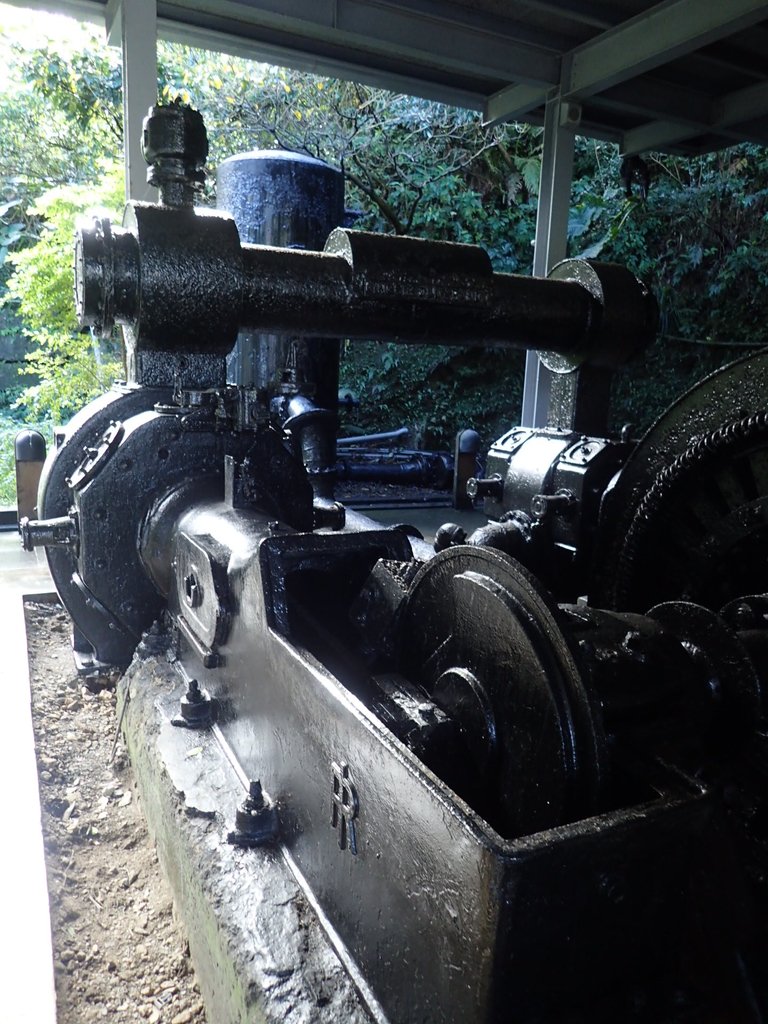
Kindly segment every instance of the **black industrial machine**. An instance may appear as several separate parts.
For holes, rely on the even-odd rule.
[[[283,843],[392,1022],[760,1021],[765,1010],[766,738],[762,695],[767,665],[765,388],[768,360],[761,355],[723,371],[684,398],[637,444],[599,434],[609,373],[654,337],[657,307],[646,288],[622,267],[566,260],[545,281],[494,273],[480,248],[334,229],[321,250],[243,243],[231,216],[193,206],[207,147],[201,118],[186,107],[153,108],[145,125],[145,150],[161,202],[128,204],[122,228],[100,219],[77,234],[76,297],[80,322],[102,333],[123,327],[130,379],[76,415],[45,469],[37,520],[21,523],[25,545],[45,544],[56,586],[73,619],[75,655],[84,671],[126,667],[145,631],[163,629],[187,691],[178,721],[216,730],[253,784],[230,837],[239,844]],[[484,477],[470,480],[470,495],[484,499],[490,522],[470,535],[447,523],[431,547],[410,527],[384,529],[334,498],[336,339],[373,337],[408,343],[473,343],[541,349],[564,375],[556,387],[550,428],[511,430],[490,449]],[[224,362],[240,331],[283,338],[283,356],[263,378],[228,385]]]

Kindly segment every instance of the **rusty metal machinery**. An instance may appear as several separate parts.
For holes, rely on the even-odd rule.
[[[605,374],[654,335],[655,302],[631,274],[613,266],[565,264],[547,281],[494,274],[480,249],[333,230],[323,253],[244,244],[229,216],[193,207],[205,150],[201,121],[185,107],[153,109],[145,137],[161,204],[129,204],[122,229],[101,220],[78,234],[76,263],[78,315],[97,330],[123,325],[130,381],[80,412],[45,467],[37,520],[21,522],[25,545],[46,544],[54,580],[73,620],[75,653],[84,672],[127,666],[145,637],[166,645],[186,687],[177,722],[191,728],[213,728],[252,785],[229,836],[238,845],[281,844],[361,971],[388,1019],[393,1022],[743,1022],[765,1020],[766,770],[765,686],[768,663],[764,562],[723,575],[717,567],[748,554],[763,536],[762,403],[767,360],[729,370],[687,397],[636,446],[586,431],[580,380],[604,394]],[[414,343],[433,340],[548,348],[562,369],[573,369],[569,421],[542,431],[512,430],[491,448],[485,477],[468,485],[485,502],[491,522],[468,537],[446,524],[432,549],[410,528],[385,529],[334,500],[335,411],[319,400],[321,382],[292,374],[254,386],[226,384],[225,358],[240,330],[307,339],[381,337]],[[700,512],[729,473],[740,483],[719,518]],[[658,594],[647,582],[646,563],[660,541],[666,544]],[[695,517],[715,539],[711,564],[696,545]],[[675,544],[692,547],[688,573],[675,560]]]

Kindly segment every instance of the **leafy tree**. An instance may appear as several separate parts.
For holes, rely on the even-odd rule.
[[[638,360],[618,376],[614,391],[615,427],[625,420],[644,426],[667,407],[683,389],[748,348],[768,344],[765,328],[768,316],[768,151],[748,143],[698,158],[651,158],[652,188],[646,201],[635,195],[627,199],[619,185],[616,147],[580,140],[570,229],[573,254],[616,261],[632,268],[652,289],[660,302],[661,328],[659,340]]]
[[[122,111],[122,73],[120,51],[104,45],[93,35],[86,48],[79,52],[64,53],[50,45],[32,51],[24,56],[21,66],[24,80],[31,86],[36,95],[48,103],[58,114],[63,115],[70,130],[75,129],[77,142],[82,147],[85,143],[100,157],[121,147],[123,134]]]
[[[72,298],[72,242],[77,218],[100,205],[106,215],[117,216],[124,193],[122,169],[114,164],[103,167],[98,185],[60,186],[43,194],[32,207],[32,213],[44,222],[36,243],[10,256],[15,269],[7,284],[9,300],[15,301],[27,334],[37,347],[27,356],[28,363],[41,381],[23,391],[20,401],[36,415],[48,414],[58,421],[76,411],[89,400],[108,388],[121,369],[113,344],[97,348],[92,338],[79,334]]]

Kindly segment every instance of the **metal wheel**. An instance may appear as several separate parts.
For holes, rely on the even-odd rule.
[[[592,813],[597,807],[603,763],[603,741],[573,648],[559,628],[557,608],[541,586],[517,563],[497,551],[454,546],[429,561],[415,577],[402,613],[399,632],[400,670],[420,687],[459,724],[461,749],[447,782],[506,838],[533,833]]]
[[[768,495],[768,436],[754,432],[768,394],[768,349],[725,366],[694,386],[650,427],[603,499],[589,601],[591,606],[643,612],[656,602],[686,598],[717,610],[724,602],[742,594],[767,589],[764,581],[755,587],[768,550],[764,511]]]
[[[764,592],[768,584],[768,413],[759,412],[696,439],[660,474],[639,504],[628,529],[617,562],[617,570],[609,596],[614,607],[637,611],[660,601],[683,599],[717,609],[736,596]]]

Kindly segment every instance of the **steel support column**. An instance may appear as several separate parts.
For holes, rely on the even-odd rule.
[[[109,0],[106,13],[106,25],[108,42],[113,45],[121,45],[123,58],[123,108],[126,199],[155,201],[157,197],[156,190],[146,183],[146,165],[141,152],[142,123],[149,107],[157,102],[157,21],[156,0]]]
[[[568,221],[574,150],[574,132],[571,119],[566,116],[572,112],[572,105],[564,104],[558,95],[549,99],[546,104],[542,163],[537,215],[533,268],[533,276],[545,276],[554,264],[566,257]],[[535,352],[529,352],[526,359],[521,418],[521,426],[544,426],[547,421],[551,374],[543,365]]]

